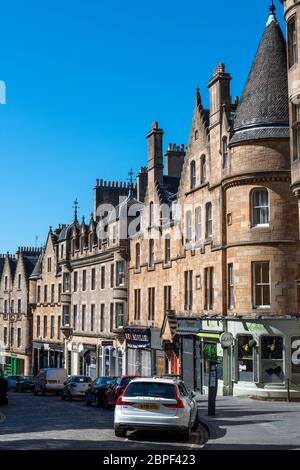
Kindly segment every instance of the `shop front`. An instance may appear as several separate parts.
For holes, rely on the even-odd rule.
[[[231,394],[237,396],[251,396],[265,398],[275,398],[286,399],[289,395],[291,399],[300,397],[300,321],[295,318],[271,318],[258,320],[249,318],[250,319],[235,319],[203,320],[202,329],[199,335],[201,341],[202,361],[203,393],[207,393],[209,360],[215,360],[220,363],[218,369],[219,381],[218,394]],[[222,347],[220,343],[221,334],[225,331],[232,335],[232,345],[228,347]]]
[[[127,374],[149,377],[156,375],[161,375],[164,373],[165,363],[165,354],[161,347],[160,330],[153,328],[125,328],[126,350],[127,355],[126,364]]]
[[[4,374],[4,376],[13,375],[25,375],[26,369],[26,360],[23,355],[15,354],[5,353],[0,365],[1,369],[1,370]]]
[[[200,339],[197,335],[201,329],[202,321],[198,318],[188,318],[177,318],[176,329],[174,339],[175,350],[178,350],[179,366],[179,373],[188,388],[200,392],[202,388],[202,384],[201,351],[201,343]]]
[[[51,343],[33,342],[33,375],[37,375],[40,369],[47,368],[63,368],[63,363],[64,353],[62,344]]]
[[[251,395],[274,398],[286,398],[289,393],[290,399],[300,397],[300,322],[296,319],[278,319],[274,318],[257,321],[250,320],[238,321],[228,321],[228,331],[232,332],[235,340],[231,353],[231,377],[233,384],[233,395]]]
[[[125,350],[118,345],[117,346],[115,341],[102,341],[100,346],[99,353],[99,372],[101,376],[105,376],[110,377],[120,376],[124,373],[125,355]]]

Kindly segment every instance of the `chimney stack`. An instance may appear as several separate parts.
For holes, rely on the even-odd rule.
[[[168,146],[168,150],[165,155],[166,159],[166,172],[167,176],[181,177],[181,174],[185,156],[186,154],[184,144],[180,145],[182,146],[178,146],[175,144],[171,144],[171,142]]]
[[[159,128],[157,121],[152,126],[151,131],[147,134],[148,144],[148,185],[154,189],[155,181],[159,184],[163,184],[163,130]]]

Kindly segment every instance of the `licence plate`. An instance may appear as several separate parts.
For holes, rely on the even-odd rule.
[[[160,405],[154,404],[141,404],[137,406],[139,407],[137,408],[144,410],[160,410]]]
[[[48,380],[48,382],[46,383],[51,384],[55,384],[58,382],[55,380]]]

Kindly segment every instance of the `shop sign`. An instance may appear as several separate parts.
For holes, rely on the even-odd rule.
[[[151,347],[151,330],[149,329],[144,329],[128,328],[126,329],[125,330],[125,337],[127,344],[127,346],[136,349],[150,349]]]
[[[181,334],[196,334],[201,330],[202,326],[202,321],[199,319],[178,319],[177,322],[177,326],[176,333],[180,335]]]

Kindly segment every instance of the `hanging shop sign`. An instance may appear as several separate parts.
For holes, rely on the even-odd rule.
[[[136,349],[150,349],[151,347],[151,330],[149,329],[125,328],[125,337],[127,344],[128,347]]]

